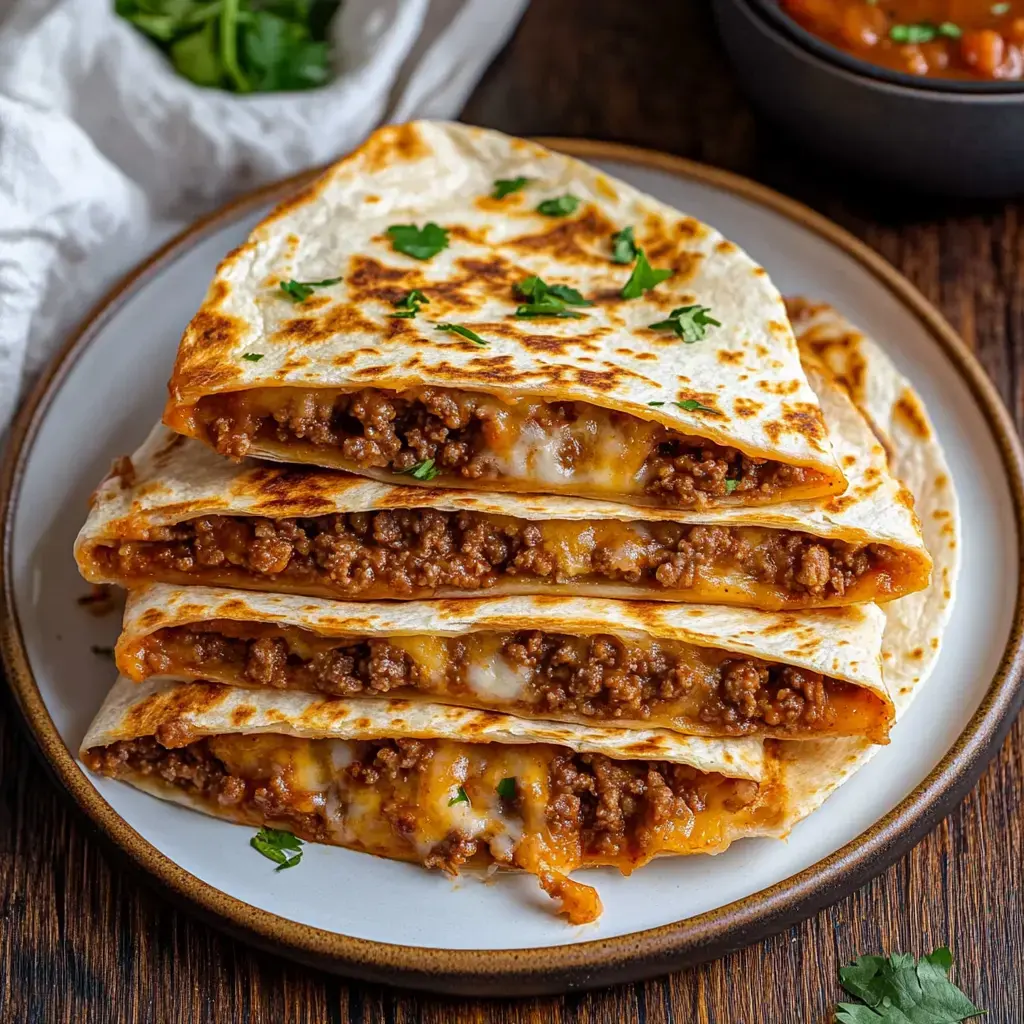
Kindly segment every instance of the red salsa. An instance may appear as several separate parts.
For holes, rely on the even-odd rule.
[[[993,2],[986,0],[779,0],[783,9],[806,29],[852,55],[890,69],[921,76],[941,78],[1011,81],[1024,78],[1024,0]]]

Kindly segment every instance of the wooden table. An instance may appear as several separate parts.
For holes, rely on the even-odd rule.
[[[519,1003],[455,1002],[350,984],[253,951],[176,910],[106,851],[45,776],[5,701],[0,709],[0,1019],[4,1024],[111,1021],[318,1024],[322,1022],[548,1022],[760,1024],[824,1023],[839,995],[836,968],[859,953],[928,950],[947,943],[956,954],[955,978],[995,1022],[1021,1020],[1024,929],[1022,902],[1024,735],[1018,723],[1000,756],[965,803],[914,851],[860,892],[802,925],[723,960],[652,982],[584,995]],[[851,229],[901,269],[941,309],[977,352],[1020,424],[1024,406],[1020,366],[1024,356],[1024,205],[945,203],[858,182],[793,153],[770,126],[757,122],[739,92],[713,29],[708,0],[535,0],[513,41],[484,79],[466,109],[465,119],[520,134],[576,135],[627,142],[675,153],[740,172],[794,196]]]

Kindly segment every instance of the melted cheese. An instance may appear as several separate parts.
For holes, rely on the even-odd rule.
[[[512,666],[500,652],[497,651],[490,656],[469,662],[466,671],[466,681],[473,694],[482,700],[499,705],[524,700],[528,692],[531,676],[530,670],[524,666]]]

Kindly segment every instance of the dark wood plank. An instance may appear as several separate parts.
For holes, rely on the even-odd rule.
[[[521,1002],[452,1001],[350,984],[251,950],[173,908],[102,844],[51,784],[4,704],[0,716],[0,1021],[32,1024],[95,1022],[249,1022],[433,1024],[580,1022],[588,1024],[749,1024],[827,1021],[839,993],[835,969],[858,953],[903,950],[919,953],[946,943],[956,952],[956,978],[995,1021],[1019,1020],[1024,914],[1019,868],[1024,861],[1024,735],[1019,724],[969,799],[907,857],[855,895],[782,935],[719,961],[651,982],[578,996]],[[1024,253],[1022,205],[939,202],[856,181],[812,161],[754,117],[738,90],[712,29],[709,0],[624,3],[613,0],[535,0],[514,39],[486,76],[466,109],[465,119],[522,134],[564,134],[617,140],[665,150],[744,173],[802,200],[852,230],[900,268],[941,309],[977,352],[1021,425],[1024,420],[1024,282],[1019,271]]]

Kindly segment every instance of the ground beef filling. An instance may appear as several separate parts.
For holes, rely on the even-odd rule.
[[[636,644],[607,635],[573,637],[534,630],[431,641],[442,647],[447,670],[441,679],[433,668],[426,673],[407,651],[384,638],[334,642],[302,635],[296,628],[291,635],[244,636],[244,624],[214,621],[206,624],[162,629],[146,637],[141,653],[146,676],[183,674],[217,681],[352,696],[415,690],[436,696],[474,699],[489,707],[534,714],[602,720],[650,720],[670,724],[680,717],[713,734],[735,736],[770,730],[776,735],[827,733],[835,727],[839,713],[834,702],[870,699],[856,687],[804,669],[677,644]],[[474,665],[492,665],[501,658],[507,671],[523,683],[520,695],[499,700],[474,688]]]
[[[234,459],[244,457],[258,438],[287,444],[300,440],[318,447],[340,449],[342,456],[361,469],[384,469],[404,475],[429,459],[439,473],[473,481],[504,477],[501,454],[495,449],[502,404],[488,395],[426,387],[404,394],[374,389],[345,393],[298,389],[290,396],[277,396],[272,412],[246,391],[206,397],[199,402],[196,412],[216,450]],[[660,427],[652,434],[653,446],[631,493],[644,493],[672,506],[698,507],[728,495],[746,496],[750,501],[770,501],[781,492],[822,479],[817,471],[745,456],[736,449]],[[552,434],[594,411],[586,403],[553,402],[534,405],[522,428],[532,425]],[[592,454],[575,443],[561,446],[558,456],[564,470],[585,469]],[[600,411],[615,427],[616,421],[636,420],[628,414]]]
[[[792,531],[654,522],[541,523],[469,512],[414,509],[275,520],[258,517],[204,516],[170,526],[152,528],[144,539],[96,549],[105,569],[123,578],[149,578],[179,572],[214,581],[227,570],[289,583],[294,589],[347,598],[432,596],[436,592],[486,590],[505,580],[539,580],[553,584],[583,580],[619,582],[664,590],[688,590],[730,571],[781,591],[780,600],[838,600],[865,575],[873,572],[882,590],[900,576],[902,555],[882,545],[855,545]]]
[[[703,773],[689,766],[665,762],[618,761],[601,755],[560,753],[553,759],[549,775],[551,791],[546,818],[553,836],[579,835],[585,856],[599,860],[643,859],[655,831],[671,823],[681,830],[691,827],[696,817],[713,803],[728,812],[737,812],[753,803],[759,790],[755,782],[725,778],[715,773]]]
[[[663,761],[619,761],[597,754],[575,754],[560,748],[546,748],[549,795],[543,818],[558,848],[580,849],[584,860],[641,860],[657,829],[671,822],[684,829],[704,811],[735,813],[751,805],[758,795],[758,784]],[[331,827],[326,818],[327,799],[318,801],[313,812],[298,807],[310,804],[310,794],[296,791],[286,770],[265,769],[257,779],[233,775],[212,749],[210,740],[201,739],[178,749],[168,749],[155,737],[142,737],[91,750],[83,758],[91,771],[115,778],[151,778],[200,797],[208,806],[234,812],[247,820],[289,825],[299,836],[312,841],[330,841]],[[454,830],[427,852],[418,851],[416,814],[398,794],[412,794],[416,777],[425,775],[434,752],[435,742],[403,739],[359,744],[359,755],[345,769],[347,784],[382,788],[381,812],[396,837],[407,842],[426,866],[453,872],[468,861],[486,852],[486,844]],[[506,814],[517,815],[522,799],[519,794],[504,801]]]

